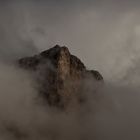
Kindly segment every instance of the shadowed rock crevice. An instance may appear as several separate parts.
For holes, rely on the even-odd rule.
[[[56,46],[31,57],[21,58],[18,62],[20,67],[30,71],[31,72],[35,73],[35,75],[38,86],[39,93],[43,95],[47,101],[48,104],[54,106],[66,107],[71,105],[78,104],[82,101],[83,101],[82,96],[82,89],[86,87],[84,86],[89,82],[88,80],[85,85],[85,81],[89,79],[90,79],[90,85],[92,82],[92,86],[95,87],[97,83],[101,83],[103,82],[103,78],[101,74],[97,71],[93,70],[87,70],[85,66],[81,61],[80,59],[73,55],[71,55],[67,47],[63,46],[64,47],[60,47],[59,45],[56,45]]]

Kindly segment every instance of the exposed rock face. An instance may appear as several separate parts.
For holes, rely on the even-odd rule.
[[[56,46],[48,50],[42,52],[38,55],[33,56],[31,57],[23,58],[19,60],[19,65],[20,67],[35,73],[38,85],[39,85],[38,89],[41,94],[46,98],[49,105],[64,107],[66,107],[73,104],[83,102],[84,98],[82,94],[84,86],[86,80],[84,79],[93,79],[89,81],[94,83],[92,86],[94,87],[96,82],[101,82],[103,81],[103,77],[101,75],[98,71],[91,70],[86,70],[86,68],[82,62],[75,56],[70,54],[70,53],[67,47],[61,47],[57,44]]]

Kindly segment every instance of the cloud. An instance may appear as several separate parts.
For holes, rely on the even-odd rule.
[[[65,1],[61,0],[59,2],[55,0],[51,1],[43,1],[45,0],[38,1],[34,0],[28,1],[18,1],[14,0],[12,1],[1,1],[1,11],[0,17],[1,21],[0,28],[1,32],[0,49],[1,54],[0,57],[4,59],[4,55],[7,55],[6,59],[10,58],[16,59],[20,57],[27,56],[37,53],[50,47],[56,44],[64,45],[68,46],[71,52],[76,55],[80,57],[90,69],[98,69],[104,76],[106,80],[118,81],[124,76],[127,70],[133,65],[132,59],[137,59],[138,55],[135,50],[139,51],[138,47],[139,43],[139,17],[139,1],[136,0],[132,1],[121,1],[111,0],[102,1],[104,0],[93,1],[89,0],[87,1],[83,0],[73,1]],[[119,64],[119,67],[115,66]]]
[[[114,139],[139,139],[139,99],[139,60],[139,34],[140,36],[139,4],[138,0],[129,1],[121,0],[107,0],[105,1],[101,0],[95,1],[87,0],[67,1],[62,0],[58,2],[57,0],[45,1],[39,1],[35,0],[27,1],[6,1],[0,1],[0,21],[1,19],[0,28],[0,70],[0,80],[1,78],[0,87],[0,139],[4,140],[19,139],[22,137],[24,139],[46,139],[50,140],[55,139],[60,140],[71,139],[75,140],[93,138],[100,140],[105,139],[105,140]],[[89,103],[82,111],[66,113],[51,109],[47,106],[44,107],[40,102],[36,103],[34,99],[37,95],[32,78],[28,74],[16,67],[12,64],[6,63],[2,60],[12,61],[18,58],[35,54],[39,51],[47,49],[56,44],[64,45],[68,46],[71,52],[79,57],[84,61],[88,68],[100,70],[107,84],[104,88],[100,90],[99,95],[101,95],[99,102],[96,102],[92,97]],[[86,107],[92,107],[90,111]],[[86,94],[91,97],[92,94]]]
[[[95,139],[102,140],[103,138],[106,140],[111,140],[115,138],[116,140],[131,139],[133,138],[138,139],[139,137],[139,114],[140,116],[139,107],[139,88],[128,86],[125,87],[121,86],[116,86],[106,83],[106,85],[99,90],[96,97],[93,93],[94,88],[91,84],[90,80],[86,79],[85,89],[83,91],[88,101],[86,104],[79,109],[70,110],[65,112],[50,107],[42,104],[40,99],[38,98],[38,94],[34,87],[34,82],[30,74],[12,65],[0,63],[1,72],[0,73],[0,125],[0,139],[5,140],[20,140],[18,139],[31,140],[37,139],[44,140],[44,139],[51,140],[62,140],[69,139],[67,140]]]

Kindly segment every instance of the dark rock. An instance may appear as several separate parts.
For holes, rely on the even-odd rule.
[[[94,80],[93,81],[93,86],[95,85],[95,81],[99,82],[103,82],[103,78],[99,72],[94,70],[86,70],[86,66],[82,63],[80,59],[73,55],[71,55],[67,47],[61,47],[57,44],[56,46],[40,53],[40,54],[31,57],[21,58],[18,62],[20,67],[35,73],[38,87],[39,93],[43,95],[47,101],[48,104],[54,106],[66,107],[70,105],[70,104],[74,104],[81,100],[82,91],[81,90],[84,86],[84,80],[88,78],[89,77]]]

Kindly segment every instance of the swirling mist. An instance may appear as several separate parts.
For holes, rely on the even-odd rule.
[[[18,0],[6,0],[4,1],[0,0],[0,68],[0,125],[0,139],[3,140],[27,139],[54,140],[82,140],[87,139],[110,140],[114,139],[118,140],[140,139],[139,133],[140,121],[139,102],[140,98],[139,91],[140,80],[139,76],[140,72],[139,67],[139,53],[140,49],[139,45],[140,29],[139,11],[140,3],[138,0],[129,1],[121,0],[82,0],[72,1],[40,0],[41,1],[33,0]],[[105,85],[99,92],[101,99],[100,101],[90,100],[87,106],[91,108],[90,112],[85,106],[85,110],[67,113],[52,109],[47,106],[44,107],[38,100],[36,104],[35,99],[37,95],[37,91],[34,87],[34,82],[30,74],[20,69],[15,66],[15,61],[19,58],[32,55],[51,47],[56,44],[64,45],[70,48],[71,53],[77,55],[85,64],[88,68],[100,70],[105,80]],[[91,94],[87,93],[87,96],[92,96]]]

